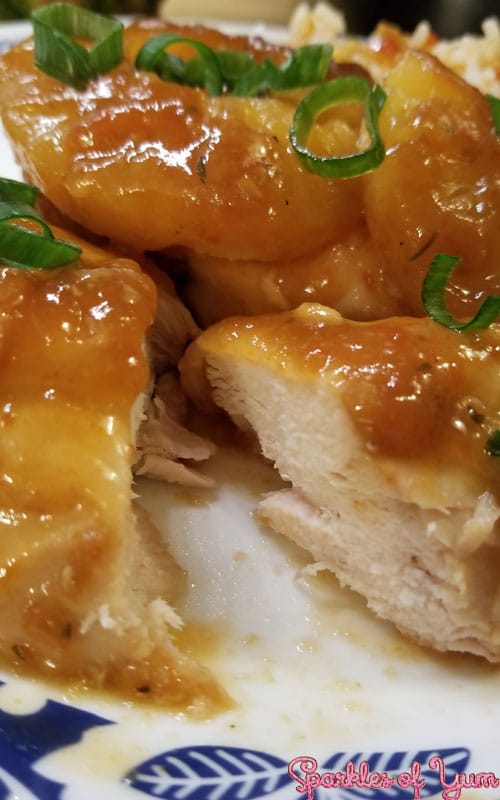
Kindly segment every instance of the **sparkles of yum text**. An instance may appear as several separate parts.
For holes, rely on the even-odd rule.
[[[389,790],[395,786],[411,791],[413,800],[420,800],[427,781],[422,775],[423,769],[437,772],[443,800],[459,800],[463,789],[500,788],[500,778],[491,772],[457,773],[451,778],[447,772],[445,763],[440,756],[434,756],[429,759],[428,765],[424,765],[417,761],[412,762],[411,769],[396,775],[385,772],[371,771],[367,761],[362,761],[357,767],[351,760],[346,764],[343,771],[333,772],[319,772],[317,759],[307,756],[301,756],[289,762],[288,771],[289,775],[297,784],[295,788],[297,792],[306,794],[307,800],[314,800],[315,791],[320,788],[327,789],[348,789],[353,788]]]

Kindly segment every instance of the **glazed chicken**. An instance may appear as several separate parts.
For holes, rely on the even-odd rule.
[[[405,49],[400,42],[383,74],[383,88],[387,96],[378,121],[387,157],[376,170],[348,180],[326,179],[308,171],[290,146],[289,131],[297,104],[309,89],[267,93],[262,97],[212,96],[204,90],[160,79],[156,74],[134,68],[136,52],[153,36],[168,31],[198,39],[217,49],[231,48],[282,62],[290,52],[257,40],[227,37],[203,28],[179,28],[156,20],[133,23],[124,33],[125,58],[120,65],[76,91],[34,67],[32,41],[19,45],[0,59],[0,108],[5,128],[25,174],[68,219],[135,252],[156,251],[179,274],[186,300],[202,327],[231,313],[259,313],[292,308],[305,301],[321,301],[353,319],[375,319],[398,313],[423,315],[419,289],[434,254],[444,251],[463,259],[448,290],[449,307],[458,316],[470,316],[471,308],[486,294],[500,290],[497,257],[500,241],[500,147],[487,98],[428,53]],[[311,133],[310,146],[316,153],[342,155],[356,151],[364,137],[361,108],[349,103],[322,115]],[[360,66],[332,63],[329,77],[361,70]]]
[[[325,178],[308,170],[289,140],[294,114],[310,87],[243,97],[182,85],[135,66],[136,54],[151,37],[168,31],[199,40],[218,50],[235,49],[281,65],[291,52],[255,39],[233,38],[202,28],[176,27],[160,21],[139,21],[124,30],[124,60],[77,90],[35,68],[31,39],[0,57],[0,112],[14,152],[26,176],[42,190],[49,213],[137,258],[157,287],[161,312],[148,338],[156,372],[175,365],[188,342],[208,327],[190,346],[180,365],[184,392],[201,408],[220,406],[240,425],[255,431],[262,450],[292,487],[263,500],[259,513],[262,521],[299,543],[344,582],[364,594],[374,610],[414,638],[439,649],[464,650],[500,661],[498,459],[484,451],[489,436],[499,429],[499,328],[458,334],[426,318],[421,290],[433,257],[442,253],[459,261],[444,290],[444,307],[459,323],[472,317],[483,298],[500,293],[500,143],[490,100],[427,52],[400,47],[376,77],[381,81],[376,123],[383,145],[383,162],[352,178]],[[73,297],[72,285],[62,290],[53,275],[3,273],[7,324],[14,295],[20,297],[21,320],[27,290],[39,292],[36,370],[6,373],[4,430],[13,437],[4,473],[16,485],[39,470],[40,447],[26,461],[16,460],[29,438],[10,408],[36,395],[33,420],[57,442],[47,476],[32,483],[33,497],[19,490],[18,505],[6,519],[36,541],[46,526],[45,545],[32,553],[33,575],[49,568],[47,597],[39,588],[6,629],[4,650],[44,667],[46,659],[77,676],[97,675],[101,685],[121,684],[166,699],[218,697],[214,683],[176,650],[169,632],[177,617],[157,596],[168,570],[154,543],[144,556],[129,499],[132,461],[138,473],[208,485],[186,462],[209,457],[211,446],[185,431],[164,403],[177,392],[167,380],[152,392],[142,340],[155,315],[151,281],[133,267],[70,274],[85,291],[103,274],[102,305],[82,293],[70,308],[79,325],[88,324],[103,372],[96,401],[84,346],[74,351],[71,320],[64,336],[55,296]],[[342,159],[365,148],[369,137],[361,103],[347,102],[320,115],[306,140],[311,153]],[[138,295],[124,325],[99,336],[93,328],[108,321],[108,294],[122,304]],[[355,75],[374,87],[367,62],[331,64],[327,77]],[[70,396],[56,425],[50,414],[57,355],[57,379]],[[35,578],[5,569],[16,596],[26,598]],[[71,454],[84,461],[77,480],[69,469],[59,487],[54,477]],[[18,351],[32,360],[31,328],[23,327]],[[137,625],[127,616],[131,593],[142,608]],[[140,408],[147,418],[130,436],[130,414]],[[169,270],[189,310],[182,307],[164,270]],[[61,518],[72,533],[71,548],[61,536]],[[53,336],[54,324],[62,344],[44,349]],[[64,426],[77,432],[70,442],[60,436]],[[180,44],[175,54],[190,58],[189,45]],[[109,412],[119,393],[120,418]],[[7,492],[0,509],[10,509]],[[19,556],[7,551],[6,564]]]
[[[16,47],[2,58],[0,69],[0,104],[5,127],[24,173],[60,211],[89,230],[140,251],[180,247],[225,258],[289,258],[329,242],[332,226],[339,236],[352,228],[352,208],[356,185],[327,183],[303,169],[288,145],[288,130],[295,105],[292,97],[247,99],[230,96],[213,97],[203,90],[164,81],[149,72],[134,70],[133,62],[140,45],[156,34],[172,29],[165,24],[148,21],[135,23],[124,32],[125,59],[115,70],[89,83],[84,91],[76,91],[34,68],[32,42]],[[260,52],[264,45],[220,36],[220,44]],[[180,29],[193,36],[211,41],[212,32]],[[282,59],[288,53],[275,50]]]
[[[28,269],[0,266],[1,362],[0,525],[0,657],[20,671],[32,670],[83,685],[108,688],[175,707],[211,707],[224,696],[209,676],[175,646],[175,632],[182,623],[171,605],[183,584],[183,576],[153,526],[135,504],[131,477],[144,405],[151,382],[148,338],[157,307],[157,289],[136,263],[87,244],[64,231],[53,230],[60,238],[78,243],[82,251],[77,263],[54,269]]]
[[[488,99],[427,53],[405,50],[385,79],[386,101],[379,117],[380,132],[386,149],[386,160],[376,169],[356,179],[358,196],[351,208],[352,229],[341,236],[332,228],[330,241],[325,248],[320,241],[306,256],[297,251],[293,258],[240,260],[232,261],[201,253],[189,254],[185,298],[202,326],[238,312],[252,314],[293,308],[303,302],[317,301],[338,309],[346,317],[359,320],[377,319],[400,313],[422,316],[421,286],[431,260],[437,253],[450,253],[463,259],[447,292],[447,303],[457,316],[470,317],[480,298],[500,291],[498,259],[500,244],[500,139],[495,133]]]
[[[289,313],[227,319],[209,328],[189,347],[181,362],[182,383],[194,401],[207,411],[222,407],[242,429],[255,432],[263,453],[292,486],[264,497],[257,512],[261,521],[305,548],[321,568],[333,570],[341,581],[365,596],[370,607],[413,639],[438,649],[472,652],[500,662],[500,475],[498,459],[484,452],[487,436],[500,426],[500,327],[459,335],[426,318],[391,318],[374,322],[351,322],[324,306],[309,303]]]

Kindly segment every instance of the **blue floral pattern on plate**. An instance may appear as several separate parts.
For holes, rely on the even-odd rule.
[[[60,800],[65,785],[46,778],[36,770],[36,761],[59,749],[79,742],[86,731],[97,726],[112,724],[110,721],[78,708],[53,701],[49,699],[42,708],[34,713],[26,715],[17,715],[0,710],[0,800]]]
[[[286,789],[288,797],[298,796],[301,790],[289,770],[289,762],[283,758],[266,752],[238,747],[210,745],[193,745],[160,752],[131,769],[123,778],[122,784],[149,796],[166,800],[270,800]],[[0,800],[64,800],[65,784],[44,777],[36,768],[37,761],[58,750],[78,743],[86,732],[95,727],[113,725],[112,721],[84,710],[48,699],[38,711],[23,715],[0,710]],[[442,763],[446,782],[451,784],[456,774],[464,773],[470,761],[471,751],[464,747],[449,749],[364,753],[338,752],[323,760],[319,772],[345,772],[349,762],[357,771],[364,764],[370,773],[394,775],[411,772],[413,763],[420,764],[421,798],[436,796],[442,789],[442,776],[428,765],[436,756]],[[354,786],[335,790],[337,800],[379,800],[382,792],[378,789]],[[415,795],[410,787],[398,786],[395,781],[391,789],[383,789],[383,797],[389,800],[409,800]],[[313,791],[316,800],[331,800],[331,791],[320,786]],[[303,788],[300,797],[307,797]]]

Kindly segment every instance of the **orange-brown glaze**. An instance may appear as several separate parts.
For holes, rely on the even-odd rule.
[[[373,173],[349,180],[326,180],[306,171],[291,148],[288,135],[293,112],[305,90],[272,94],[261,98],[211,97],[205,91],[162,81],[151,73],[134,70],[133,62],[139,47],[153,35],[168,31],[201,39],[216,48],[246,49],[258,60],[267,56],[279,63],[291,51],[244,37],[232,38],[205,28],[178,27],[152,20],[135,23],[124,32],[125,61],[78,93],[34,68],[31,42],[18,46],[0,59],[0,102],[4,123],[23,169],[60,211],[93,233],[104,235],[137,253],[148,249],[176,253],[190,260],[188,296],[201,320],[211,321],[226,313],[257,313],[280,306],[290,308],[307,298],[340,308],[341,313],[355,319],[379,318],[391,314],[423,314],[419,290],[433,254],[444,251],[463,260],[449,287],[447,300],[456,316],[467,318],[484,295],[499,291],[500,139],[495,135],[490,107],[486,98],[427,53],[408,50],[408,38],[387,24],[379,27],[366,46],[383,64],[382,77],[387,99],[379,120],[387,158]],[[321,116],[309,142],[318,153],[348,154],[360,147],[360,110],[349,106]],[[230,276],[219,310],[211,300],[219,290],[223,273]],[[182,55],[188,56],[188,46],[180,45]],[[340,49],[342,63],[348,55]]]
[[[359,432],[368,453],[376,457],[433,463],[440,459],[461,465],[498,493],[500,477],[498,460],[483,453],[490,432],[500,426],[500,328],[496,326],[483,332],[457,334],[427,319],[395,318],[366,323],[344,320],[337,313],[319,305],[304,305],[295,311],[250,318],[235,318],[222,321],[205,331],[188,353],[181,365],[184,384],[193,397],[201,399],[208,389],[198,359],[225,355],[267,366],[277,374],[310,383],[312,393],[329,384],[334,395],[340,398]]]
[[[87,496],[95,504],[101,494],[103,478],[114,473],[123,458],[123,441],[130,440],[130,408],[147,383],[150,374],[143,350],[145,333],[153,318],[156,305],[156,293],[151,282],[131,260],[113,258],[95,248],[86,247],[78,265],[54,270],[18,270],[2,266],[0,273],[0,378],[2,402],[1,409],[1,467],[0,490],[6,492],[1,504],[2,508],[20,503],[47,514],[57,509],[78,507]],[[113,478],[107,478],[111,495],[99,503],[111,524],[116,509],[113,498]],[[89,443],[80,451],[81,438]],[[117,450],[116,433],[120,442]]]
[[[356,224],[357,182],[331,183],[305,171],[291,149],[288,133],[296,101],[295,95],[263,98],[211,97],[204,91],[162,81],[152,73],[135,71],[128,59],[109,74],[89,83],[84,92],[78,92],[43,74],[33,66],[32,44],[27,42],[5,55],[0,66],[0,100],[4,123],[25,172],[61,211],[92,231],[139,250],[181,246],[223,257],[266,259],[297,256],[330,241],[333,232],[341,237]],[[125,32],[125,50],[129,58],[154,33],[170,29],[166,23],[152,25],[137,23]],[[250,52],[263,50],[249,39],[245,45]],[[349,132],[354,147],[356,131]]]
[[[458,256],[462,260],[447,288],[446,300],[455,316],[466,319],[474,314],[482,298],[500,291],[498,260],[500,249],[500,139],[495,133],[490,106],[486,98],[427,53],[405,50],[403,37],[383,84],[388,97],[378,120],[387,155],[380,167],[358,179],[361,191],[351,207],[353,227],[343,235],[332,230],[332,241],[295,258],[270,260],[224,260],[201,254],[189,254],[185,295],[203,325],[239,312],[253,314],[294,307],[304,301],[318,301],[335,308],[351,319],[377,319],[393,314],[422,315],[421,287],[433,256],[440,252]],[[334,146],[339,153],[343,146],[340,130],[354,130],[355,120],[336,116]],[[318,126],[323,142],[327,141],[330,122]],[[319,153],[324,151],[319,143],[314,144]]]
[[[238,261],[193,254],[188,255],[187,264],[181,268],[180,291],[199,324],[204,327],[224,318],[238,314],[258,314],[294,308],[304,302],[318,302],[335,308],[344,316],[357,320],[382,318],[398,312],[400,306],[399,299],[388,294],[384,272],[384,263],[364,227],[360,227],[341,241],[297,259],[282,261]]]
[[[84,248],[77,263],[53,270],[24,270],[1,265],[0,269],[0,659],[20,669],[96,688],[106,688],[171,706],[211,708],[226,700],[210,677],[175,649],[166,606],[180,586],[178,569],[153,528],[133,507],[131,464],[134,456],[134,433],[142,395],[150,379],[145,340],[156,311],[156,288],[136,263],[84,244],[75,237],[53,229],[59,237],[76,241]]]
[[[355,37],[349,36],[339,37],[335,43],[335,59],[341,63],[350,62],[358,64],[368,71],[377,81],[381,81],[394,66],[399,58],[412,44],[412,38],[399,27],[383,20],[378,24],[370,35],[366,37]],[[418,37],[418,49],[428,51],[439,41],[437,35],[429,28],[425,33],[421,31]]]
[[[500,272],[498,258],[500,251],[500,138],[495,135],[490,107],[485,97],[427,54],[407,51],[385,80],[388,98],[380,116],[380,129],[388,155],[380,167],[365,177],[365,205],[368,225],[373,243],[384,258],[384,274],[389,293],[398,298],[404,313],[421,314],[421,285],[433,256],[439,252],[461,257],[462,264],[455,274],[447,292],[447,301],[452,311],[462,317],[472,316],[481,297],[500,291]]]
[[[17,656],[21,642],[24,660],[38,646],[30,642],[35,630],[53,634],[51,658],[59,670],[72,672],[70,664],[58,663],[57,644],[66,629],[75,628],[74,603],[85,612],[106,568],[106,560],[119,551],[119,536],[129,528],[130,476],[127,468],[131,461],[130,408],[148,380],[148,368],[142,351],[144,332],[151,321],[155,305],[155,290],[133,263],[111,258],[94,248],[86,248],[79,264],[51,271],[24,271],[3,266],[0,272],[1,388],[0,501],[2,534],[0,540],[2,629],[0,635],[4,655],[12,648]],[[13,631],[20,642],[11,639]]]

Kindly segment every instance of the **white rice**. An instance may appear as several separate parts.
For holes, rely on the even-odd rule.
[[[466,80],[484,92],[488,92],[500,98],[500,21],[496,16],[484,20],[482,27],[482,36],[467,34],[458,39],[447,41],[441,40],[432,48],[432,52],[444,63],[450,68],[462,75]]]
[[[405,35],[409,47],[424,49],[432,53],[446,65],[484,93],[489,93],[500,97],[500,20],[496,17],[490,17],[483,22],[481,35],[465,34],[461,37],[451,40],[440,40],[435,44],[431,26],[425,20],[419,24],[413,33]],[[306,2],[298,5],[290,21],[290,37],[292,46],[298,46],[308,43],[331,42],[335,47],[335,43],[341,36],[344,40],[347,34],[345,18],[342,13],[325,2],[320,2],[311,8]]]

